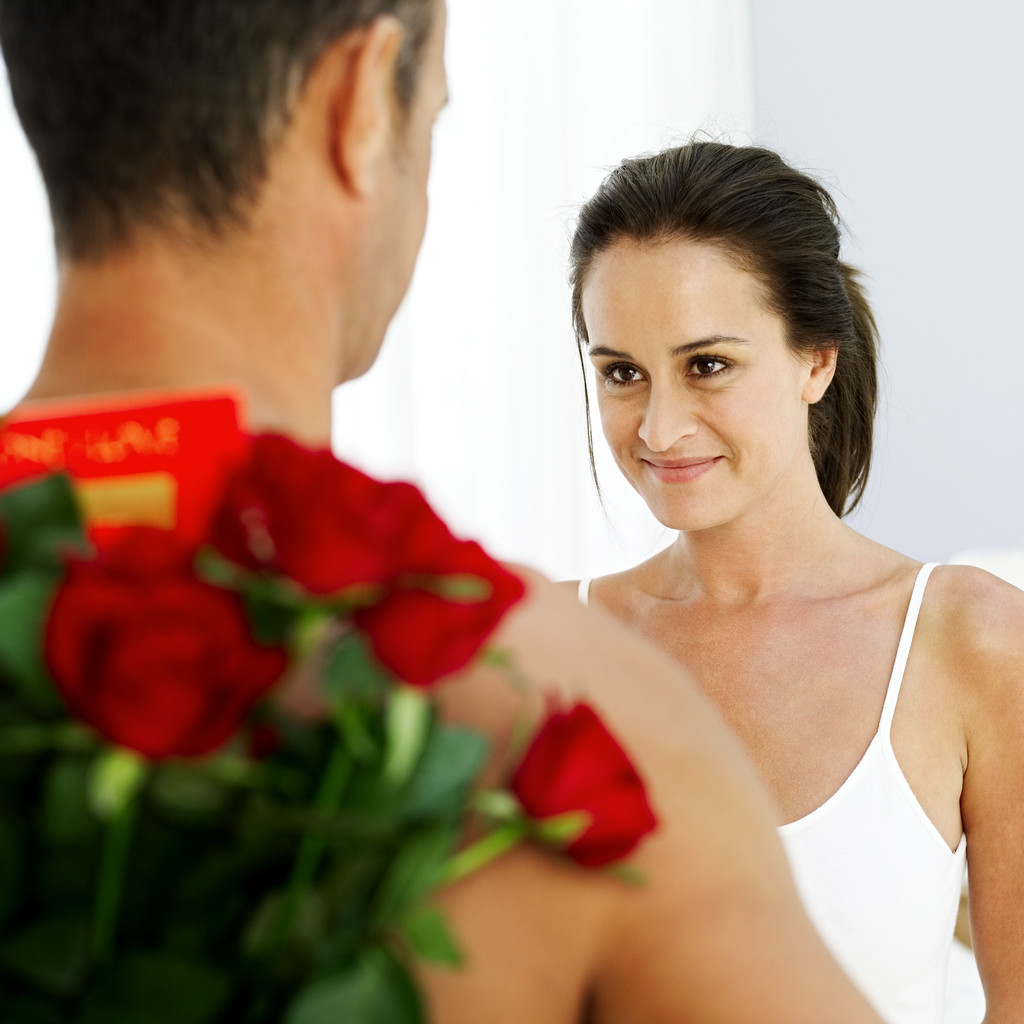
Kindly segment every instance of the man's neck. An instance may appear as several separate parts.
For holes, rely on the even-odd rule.
[[[282,431],[310,444],[329,444],[331,391],[340,376],[336,313],[317,303],[264,248],[239,246],[214,252],[157,242],[141,243],[96,263],[72,262],[62,268],[57,314],[44,362],[27,398],[55,398],[137,390],[202,388],[228,383],[245,395],[249,429]]]

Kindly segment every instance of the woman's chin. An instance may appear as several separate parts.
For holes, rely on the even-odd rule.
[[[673,531],[691,533],[714,528],[728,522],[730,517],[719,511],[691,507],[683,508],[648,504],[649,509],[660,524],[666,528]]]

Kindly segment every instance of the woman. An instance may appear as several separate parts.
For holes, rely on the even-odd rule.
[[[839,260],[838,214],[826,189],[764,149],[698,142],[618,166],[581,211],[572,244],[573,317],[581,352],[592,364],[602,428],[619,467],[662,524],[680,532],[671,546],[635,568],[579,585],[582,599],[604,606],[666,650],[691,671],[746,746],[779,805],[784,843],[810,914],[838,958],[887,1020],[901,1024],[941,1021],[945,974],[968,846],[973,939],[987,1000],[987,1024],[1020,1019],[1024,1011],[1024,889],[1019,882],[1024,819],[1024,594],[978,569],[924,565],[859,535],[841,520],[862,494],[869,467],[876,396],[876,326],[854,271]]]

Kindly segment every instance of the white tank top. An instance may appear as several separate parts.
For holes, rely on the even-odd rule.
[[[939,1024],[943,1018],[946,974],[966,859],[965,836],[952,852],[919,803],[901,771],[891,746],[890,729],[926,584],[934,563],[921,568],[914,586],[876,734],[856,767],[838,790],[815,811],[778,829],[808,914],[835,957],[888,1024]],[[590,580],[580,583],[580,600],[587,603]]]

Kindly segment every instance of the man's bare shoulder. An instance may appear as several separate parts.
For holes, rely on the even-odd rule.
[[[553,581],[551,585],[571,595],[579,595],[580,584],[581,580],[560,580]]]
[[[473,958],[465,973],[426,976],[438,1021],[635,1021],[645,1024],[711,1018],[739,1022],[813,1021],[823,1005],[849,1007],[833,1016],[834,1021],[874,1021],[821,946],[802,911],[776,834],[774,813],[755,774],[713,709],[675,664],[601,609],[582,607],[571,587],[552,584],[535,574],[525,573],[527,596],[507,617],[493,640],[542,695],[587,700],[600,712],[644,778],[659,824],[631,859],[646,881],[638,887],[563,864],[549,854],[523,848],[468,879],[442,897]],[[523,714],[524,702],[508,702],[499,680],[479,669],[458,679],[452,713],[466,713],[500,742],[510,715]],[[506,1012],[491,994],[509,975],[517,978],[516,1012]],[[722,1001],[735,1008],[731,1016],[719,1012]]]
[[[710,702],[698,690],[680,666],[601,608],[582,606],[571,586],[553,583],[538,574],[517,567],[527,586],[526,597],[509,612],[491,642],[526,686],[513,687],[499,669],[483,666],[465,672],[447,688],[444,698],[447,711],[456,717],[467,717],[499,742],[524,714],[539,717],[552,699],[566,702],[584,700],[596,707],[640,770],[669,816],[693,804],[720,784],[733,786],[758,813],[760,822],[775,825],[773,811],[757,777]],[[687,774],[713,775],[716,780],[690,791],[676,784]]]

